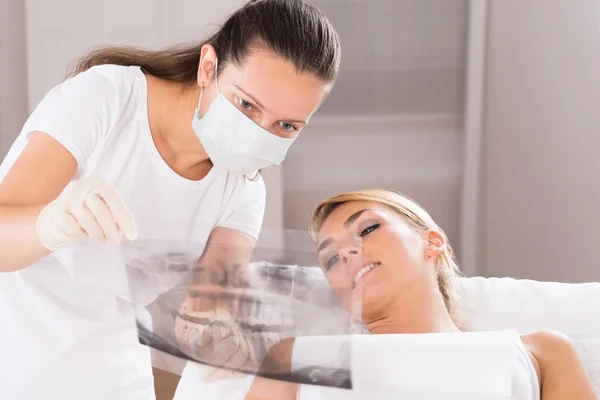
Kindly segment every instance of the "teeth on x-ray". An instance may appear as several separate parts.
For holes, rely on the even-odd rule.
[[[316,297],[312,281],[303,268],[289,268],[292,262],[278,257],[276,263],[268,263],[270,251],[257,249],[261,256],[261,263],[255,262],[245,266],[235,261],[233,255],[247,253],[247,249],[213,249],[212,254],[218,254],[218,259],[199,258],[196,247],[178,244],[171,251],[169,243],[138,240],[133,247],[123,251],[133,299],[152,317],[150,323],[140,317],[138,323],[140,342],[185,360],[206,364],[223,369],[251,374],[261,374],[261,363],[271,348],[282,340],[308,335],[347,334],[351,329],[351,319],[334,297]],[[317,365],[304,365],[297,371],[282,372],[271,378],[328,386],[348,387],[349,371],[347,366],[339,369]],[[315,255],[294,255],[290,253],[292,259],[312,259]],[[350,360],[349,354],[340,354],[340,359]]]

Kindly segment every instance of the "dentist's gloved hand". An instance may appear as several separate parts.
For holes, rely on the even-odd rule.
[[[58,198],[46,206],[39,215],[37,221],[37,230],[38,238],[45,247],[52,251],[90,237],[102,242],[107,242],[117,245],[121,243],[124,237],[130,240],[135,240],[138,236],[138,232],[134,217],[118,194],[114,186],[100,178],[92,177],[72,181],[68,184]]]

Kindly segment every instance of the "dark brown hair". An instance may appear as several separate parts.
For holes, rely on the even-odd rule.
[[[215,34],[200,43],[182,44],[156,51],[132,47],[117,46],[98,49],[90,52],[77,62],[69,76],[73,76],[96,65],[111,64],[126,66],[139,66],[145,73],[170,81],[192,86],[196,83],[202,45],[209,44],[214,47],[218,58],[218,72],[231,62],[241,66],[246,58],[254,49],[266,49],[285,60],[291,62],[300,73],[308,72],[325,82],[333,82],[338,74],[341,55],[341,49],[339,37],[327,18],[318,10],[300,0],[255,0],[249,2],[230,16]]]

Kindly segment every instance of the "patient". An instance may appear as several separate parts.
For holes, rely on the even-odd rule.
[[[382,190],[366,190],[341,194],[324,201],[313,211],[311,228],[317,242],[319,263],[335,293],[348,310],[353,310],[371,334],[434,333],[461,331],[461,317],[455,313],[455,304],[459,301],[453,289],[453,281],[459,272],[446,236],[425,210],[409,199],[394,192]],[[541,332],[529,335],[522,335],[514,361],[512,400],[550,400],[569,399],[588,400],[596,399],[591,382],[572,342],[565,335],[549,332]],[[247,399],[266,396],[273,392],[295,398],[298,389],[256,379]],[[286,354],[285,346],[280,346],[274,353]]]

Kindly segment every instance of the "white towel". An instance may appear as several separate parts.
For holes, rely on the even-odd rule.
[[[298,338],[295,343],[292,364],[292,370],[299,370],[309,365],[324,366],[332,368],[351,367],[352,389],[327,388],[313,385],[302,385],[302,398],[338,400],[349,400],[370,398],[385,399],[411,398],[444,399],[505,399],[510,397],[512,389],[512,373],[514,349],[519,337],[515,330],[492,332],[400,335],[357,335],[350,338],[350,360],[340,360],[340,349],[348,346],[348,337],[314,337]]]

